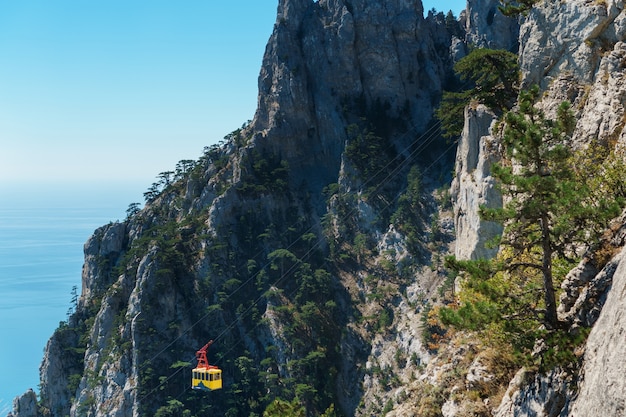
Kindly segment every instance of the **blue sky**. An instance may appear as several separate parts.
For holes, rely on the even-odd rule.
[[[265,46],[275,21],[277,0],[229,1],[191,0],[176,2],[168,0],[121,0],[93,1],[67,0],[0,0],[0,183],[23,181],[135,181],[149,185],[161,171],[171,170],[180,159],[197,159],[205,146],[215,143],[253,117],[257,98],[257,79]],[[457,16],[466,1],[451,1],[424,1],[424,9],[453,10]]]

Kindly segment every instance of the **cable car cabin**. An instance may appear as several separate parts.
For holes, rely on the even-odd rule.
[[[196,368],[192,370],[192,388],[198,390],[210,391],[220,389],[222,388],[222,371],[216,367],[211,366],[211,368]]]
[[[198,390],[211,391],[223,388],[222,387],[222,370],[213,365],[209,365],[207,357],[207,350],[213,342],[211,339],[203,348],[196,352],[196,357],[198,362],[197,367],[192,370],[192,389]]]

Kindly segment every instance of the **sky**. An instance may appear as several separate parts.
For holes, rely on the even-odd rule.
[[[198,159],[205,146],[215,143],[253,117],[257,98],[257,80],[265,47],[275,23],[277,0],[229,1],[199,0],[132,0],[83,1],[77,0],[0,0],[0,182],[132,181],[150,186],[160,172],[172,170],[181,159]],[[424,9],[453,10],[456,16],[465,6],[465,0],[445,1],[424,1]]]

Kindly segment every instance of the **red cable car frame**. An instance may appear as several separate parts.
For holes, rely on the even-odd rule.
[[[206,344],[206,345],[196,352],[197,367],[192,370],[192,389],[196,390],[209,391],[217,390],[222,388],[222,370],[216,366],[208,364],[207,353],[209,348],[213,343],[213,339]]]

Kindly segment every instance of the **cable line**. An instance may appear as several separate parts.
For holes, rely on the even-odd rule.
[[[360,193],[381,174],[386,173],[385,177],[376,184],[373,192],[377,192],[394,179],[410,165],[415,163],[417,157],[429,147],[436,139],[440,138],[440,132],[441,122],[433,117],[434,123],[411,142],[407,149],[411,149],[407,156],[399,152],[383,167],[371,175],[361,185],[358,192]],[[266,297],[267,291],[258,297],[241,313],[212,340],[216,341],[220,339],[237,325],[238,321],[245,317],[254,307]],[[150,363],[168,349],[210,315],[212,311],[206,313],[161,350],[144,363]],[[272,262],[268,260],[261,268],[230,293],[221,302],[227,301],[245,287],[263,271],[270,267]],[[448,147],[423,170],[428,171],[457,145],[457,141],[452,141]],[[319,238],[297,261],[302,262],[307,260],[314,251],[320,248],[324,240]],[[294,271],[299,263],[294,263],[287,271],[282,273],[269,287],[275,287]],[[144,400],[161,387],[184,368],[181,367],[172,374],[160,382],[160,384],[147,394],[143,395],[140,400]],[[312,224],[302,235],[283,248],[289,250],[302,240],[302,236],[313,231],[316,227]],[[415,126],[396,137],[395,142],[399,142],[411,134],[419,132]],[[358,207],[354,207],[338,221],[345,222],[351,217],[359,212]],[[396,203],[402,193],[398,193],[390,202],[385,200],[385,209]],[[239,341],[218,359],[216,363],[222,359],[242,341]],[[468,80],[459,87],[457,92],[465,88],[472,82]],[[260,257],[265,251],[261,249],[251,258]],[[395,143],[390,143],[387,149],[395,148]],[[138,370],[139,373],[145,365],[141,365]],[[255,328],[261,323],[259,321],[251,330]],[[516,47],[514,43],[510,50]],[[297,226],[296,222],[291,226]],[[295,289],[291,294],[295,293]]]

